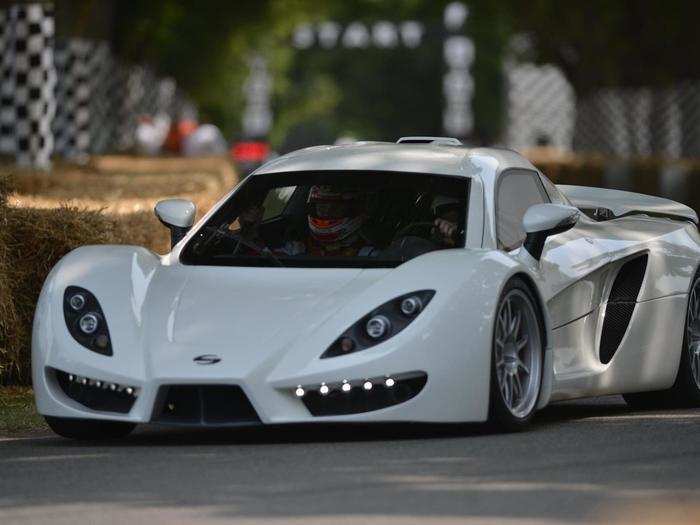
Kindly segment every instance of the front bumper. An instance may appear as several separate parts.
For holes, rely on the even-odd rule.
[[[45,371],[45,392],[37,391],[37,398],[49,396],[54,407],[52,413],[41,410],[44,415],[128,421],[141,423],[148,422],[168,425],[221,427],[261,424],[262,420],[243,389],[235,384],[187,383],[133,386],[114,382],[108,379],[85,376],[47,367]],[[305,406],[307,417],[288,422],[326,421],[341,416],[365,416],[373,412],[399,409],[422,392],[428,381],[427,373],[416,371],[388,376],[308,385],[299,385],[293,389],[296,400]]]
[[[154,423],[191,426],[235,426],[261,423],[259,416],[245,393],[239,386],[227,384],[174,384],[159,386],[150,419]],[[422,372],[413,372],[392,377],[366,379],[362,381],[344,381],[338,384],[328,384],[297,386],[295,394],[313,417],[362,414],[402,404],[417,396],[421,392],[427,381],[427,375]],[[60,370],[50,369],[46,372],[51,375],[63,394],[83,410],[87,409],[100,414],[129,415],[142,391],[138,388],[72,374]]]

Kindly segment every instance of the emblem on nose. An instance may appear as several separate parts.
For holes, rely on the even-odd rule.
[[[193,360],[196,364],[201,365],[211,365],[219,363],[222,359],[218,356],[213,354],[205,354],[195,357]]]

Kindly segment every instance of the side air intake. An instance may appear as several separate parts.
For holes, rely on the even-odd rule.
[[[604,365],[611,361],[623,338],[635,309],[636,303],[646,270],[648,256],[644,255],[625,263],[619,270],[612,287],[605,310],[605,314],[601,336],[600,351],[600,360]]]

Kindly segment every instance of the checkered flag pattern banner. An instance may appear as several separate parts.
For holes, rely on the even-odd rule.
[[[153,115],[158,109],[158,87],[157,78],[149,68],[142,66],[127,66],[122,73],[124,81],[124,90],[119,111],[119,128],[116,146],[119,150],[131,149],[134,145],[135,132],[139,117],[143,115]]]
[[[14,134],[14,125],[15,115],[14,111],[13,82],[13,61],[14,53],[10,46],[11,40],[8,18],[9,13],[4,10],[0,10],[0,155],[7,155],[14,154],[16,148]]]
[[[167,113],[176,118],[183,109],[193,107],[171,79],[159,79],[149,67],[120,64],[113,56],[107,43],[77,38],[56,42],[54,38],[54,21],[52,4],[36,2],[12,5],[0,11],[0,155],[15,156],[19,165],[49,168],[52,154],[80,160],[90,154],[132,148],[139,116]]]
[[[569,151],[572,147],[576,106],[576,99],[573,89],[559,69],[551,65],[538,66],[534,64],[506,64],[507,94],[507,108],[508,122],[505,139],[508,146],[518,149],[545,144]]]
[[[507,111],[507,123],[504,136],[505,145],[518,149],[546,145],[562,149],[605,154],[621,158],[639,157],[700,158],[700,82],[683,82],[668,88],[604,88],[579,97],[562,72],[555,66],[508,61],[505,67]]]
[[[660,156],[670,158],[700,158],[700,82],[685,82],[670,88],[610,88],[599,90],[579,99],[573,147],[578,151],[599,152],[620,157],[637,156]]]
[[[53,128],[56,141],[55,153],[70,158],[79,159],[91,153],[101,153],[110,149],[116,140],[118,129],[120,95],[123,85],[121,76],[115,73],[118,68],[107,43],[81,39],[70,39],[56,44],[55,59],[58,78],[56,97],[58,106]]]
[[[56,78],[53,56],[54,23],[52,6],[47,4],[23,4],[12,6],[4,12],[2,35],[3,48],[0,120],[0,148],[4,154],[14,151],[18,164],[24,166],[49,167],[51,154],[53,150],[53,138],[51,127],[55,110],[54,93]]]
[[[88,153],[90,139],[89,128],[90,118],[91,78],[88,66],[88,59],[92,50],[92,45],[90,41],[82,39],[72,39],[57,44],[55,54],[58,79],[56,91],[57,107],[56,117],[53,124],[57,154],[70,158],[75,158]]]
[[[91,81],[90,87],[91,95],[89,106],[89,136],[91,153],[103,153],[109,150],[116,139],[117,129],[119,92],[121,87],[118,76],[114,75],[117,65],[106,42],[95,42],[88,63]]]

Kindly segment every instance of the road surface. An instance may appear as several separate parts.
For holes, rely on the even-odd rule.
[[[0,524],[137,523],[168,524],[183,523],[342,524],[555,523],[700,523],[700,410],[634,412],[618,396],[556,405],[543,411],[531,431],[507,435],[492,434],[482,427],[430,427],[420,426],[267,428],[242,431],[186,431],[146,427],[120,443],[80,444],[50,436],[0,440]]]

